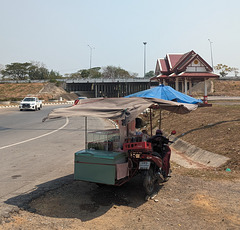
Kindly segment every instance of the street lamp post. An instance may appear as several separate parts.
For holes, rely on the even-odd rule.
[[[94,49],[94,47],[91,47],[89,44],[88,46],[90,49],[90,68],[91,70],[92,62],[92,49]]]
[[[213,60],[212,47],[212,43],[213,43],[209,38],[208,40],[210,44],[211,60],[211,62],[213,71],[214,71]]]
[[[143,42],[144,46],[144,78],[146,74],[146,46],[147,42]]]

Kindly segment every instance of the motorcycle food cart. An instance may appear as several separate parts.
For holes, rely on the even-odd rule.
[[[83,103],[66,108],[55,109],[48,115],[47,119],[63,116],[69,117],[74,116],[85,116],[85,149],[76,152],[74,159],[74,179],[79,180],[103,184],[120,186],[141,172],[144,176],[143,183],[146,192],[149,196],[153,192],[156,179],[155,174],[161,172],[162,164],[162,159],[153,155],[151,144],[141,139],[141,135],[135,136],[129,134],[129,124],[142,112],[146,109],[156,104],[162,109],[168,110],[177,113],[187,113],[196,108],[196,105],[186,105],[179,103],[159,99],[139,98],[102,98],[100,99],[85,99]],[[120,129],[103,130],[99,130],[92,132],[87,132],[87,116],[92,116],[117,120],[120,125]],[[121,132],[121,127],[125,127],[126,133],[123,139]]]

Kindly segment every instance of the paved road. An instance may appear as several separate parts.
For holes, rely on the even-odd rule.
[[[16,197],[34,190],[38,188],[42,185],[46,185],[44,189],[48,189],[47,185],[50,181],[73,174],[73,165],[74,153],[84,147],[84,118],[80,117],[69,118],[65,118],[42,122],[42,118],[46,116],[55,106],[47,106],[39,111],[20,111],[16,108],[1,109],[0,112],[0,188],[0,215],[5,212],[6,208],[10,209],[8,204],[14,205],[22,201],[17,201]],[[109,128],[113,128],[110,122],[95,118],[88,118],[88,125],[89,130]]]
[[[208,100],[214,100],[212,101],[219,100],[232,100],[232,101],[236,100],[240,100],[240,96],[208,96]]]

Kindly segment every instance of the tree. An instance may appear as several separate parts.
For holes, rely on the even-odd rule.
[[[14,63],[8,64],[4,70],[1,70],[1,75],[2,73],[3,77],[8,77],[13,80],[50,80],[62,78],[62,77],[59,73],[52,70],[49,73],[49,71],[44,65],[39,63],[39,62],[28,62],[24,63]]]
[[[85,78],[83,79],[90,78],[95,78],[93,79],[99,78],[116,79],[131,78],[135,78],[137,77],[137,73],[130,73],[127,71],[119,67],[111,66],[100,68],[102,67],[96,67],[89,69],[84,69],[80,70],[75,73],[67,74],[65,75],[66,77],[75,79],[80,78]],[[101,71],[102,68],[102,73]]]
[[[123,78],[134,78],[135,76],[135,74],[131,74],[127,71],[119,67],[111,66],[106,66],[108,67],[103,67],[103,71],[102,76],[104,78],[114,79]]]
[[[103,78],[107,78],[112,79],[116,78],[116,73],[115,75],[117,67],[111,66],[106,66],[108,67],[103,67],[103,73],[102,71]]]
[[[42,66],[43,67],[38,68],[38,72],[39,76],[38,79],[41,80],[45,80],[49,79],[49,72],[47,68],[46,70],[46,68]]]
[[[81,78],[81,74],[78,70],[78,72],[69,74],[65,74],[65,75],[67,78],[76,79]]]
[[[217,70],[221,72],[218,73],[222,76],[220,77],[224,77],[227,76],[228,73],[233,71],[235,69],[224,64],[217,64],[217,66],[213,67]]]
[[[237,68],[232,68],[232,70],[234,73],[235,77],[237,77],[239,72],[239,69]]]
[[[58,72],[51,70],[48,75],[48,79],[51,81],[55,81],[54,80],[62,78],[62,77]]]
[[[95,67],[90,69],[89,70],[90,74],[90,78],[101,78],[102,76],[101,71],[100,73],[101,67]]]
[[[82,70],[81,70],[80,74],[81,72],[81,78],[89,78],[90,74],[90,71],[86,69]]]
[[[1,73],[2,71],[3,69],[4,71],[4,65],[0,64],[0,79],[4,79],[4,78]]]
[[[40,67],[33,65],[32,65],[28,68],[29,73],[28,73],[29,75],[29,79],[32,80],[46,80],[50,78],[50,75],[48,70],[44,67]]]
[[[29,73],[29,79],[32,80],[46,80],[50,78],[51,78],[50,75],[49,71],[45,66],[44,64],[39,62],[33,61],[32,60],[31,65],[28,69]]]
[[[137,78],[138,77],[138,73],[133,73],[135,72],[131,73],[130,74],[132,78]]]
[[[5,70],[2,70],[1,72],[4,78],[5,77],[9,77],[13,80],[24,80],[28,79],[29,75],[28,74],[28,69],[31,65],[31,63],[26,62],[24,63],[14,63],[6,65],[6,66]]]
[[[146,73],[144,77],[145,78],[151,78],[155,76],[154,71],[150,71]]]

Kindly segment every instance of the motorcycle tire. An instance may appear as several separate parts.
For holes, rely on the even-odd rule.
[[[169,179],[169,177],[165,177],[163,182],[167,182]]]
[[[146,194],[148,195],[152,195],[154,193],[156,186],[156,179],[154,175],[153,170],[151,167],[145,174],[143,180],[143,186]]]

